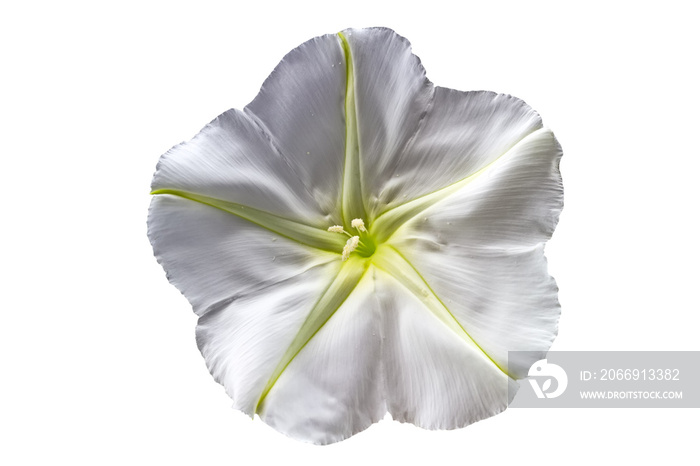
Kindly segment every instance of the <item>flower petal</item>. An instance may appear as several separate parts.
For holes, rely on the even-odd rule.
[[[321,444],[337,442],[365,429],[382,418],[386,412],[382,389],[380,363],[381,345],[378,303],[376,299],[372,268],[369,270],[332,316],[308,342],[286,368],[268,394],[259,411],[261,418],[275,429],[299,440]]]
[[[396,421],[410,422],[427,429],[452,429],[461,427],[501,412],[507,406],[518,385],[489,360],[479,348],[460,330],[456,331],[431,312],[423,294],[414,292],[387,273],[379,272],[376,276],[377,286],[381,291],[384,334],[383,347],[383,360],[388,410]]]
[[[306,42],[287,54],[264,83],[258,95],[244,110],[262,127],[274,146],[289,164],[289,170],[293,170],[308,188],[323,211],[335,214],[338,210],[342,176],[345,141],[344,102],[346,76],[344,56],[338,35],[325,35]],[[335,217],[330,223],[339,223],[340,219]]]
[[[357,139],[360,160],[362,189],[370,218],[378,208],[376,197],[385,181],[382,176],[387,173],[401,156],[403,148],[418,129],[420,121],[427,109],[433,93],[433,86],[427,79],[419,59],[412,54],[409,41],[386,28],[348,29],[340,34],[348,45],[346,52],[351,60],[354,85],[354,104],[357,121],[357,134],[347,136]]]
[[[199,316],[228,304],[241,296],[291,278],[309,269],[328,262],[338,262],[339,255],[310,248],[270,232],[251,222],[213,207],[180,197],[165,194],[153,197],[148,220],[148,232],[156,257],[167,272],[168,278],[188,299]]]
[[[266,287],[242,295],[201,317],[197,326],[197,343],[215,380],[225,387],[227,394],[233,399],[233,407],[251,416],[255,413],[266,385],[303,326],[309,312],[319,297],[320,291],[326,288],[338,272],[339,262],[315,266],[300,274]]]
[[[378,196],[378,207],[387,210],[455,183],[477,172],[504,154],[519,141],[541,127],[541,120],[538,114],[522,101],[512,96],[483,91],[463,92],[437,87],[432,105],[415,136],[404,150],[395,156],[385,153],[382,166],[373,168],[376,172],[374,188]]]
[[[548,274],[542,245],[550,238],[562,207],[562,188],[558,165],[561,154],[560,147],[550,130],[542,129],[527,137],[470,183],[424,210],[398,230],[389,242],[420,272],[426,283],[441,299],[460,323],[492,359],[502,367],[508,367],[507,354],[508,350],[521,350],[546,352],[555,337],[560,310],[555,282]],[[526,377],[526,360],[511,376]]]
[[[412,54],[407,40],[384,28],[346,30],[335,36],[326,35],[308,41],[288,54],[266,81],[257,97],[246,108],[246,113],[256,120],[269,136],[275,146],[313,193],[314,199],[328,212],[343,211],[343,218],[335,221],[347,223],[351,218],[367,218],[365,204],[373,202],[374,185],[373,174],[384,166],[384,161],[394,159],[415,132],[432,96],[432,88],[418,59]],[[342,197],[343,209],[337,209]]]
[[[217,117],[190,141],[176,146],[161,157],[152,184],[153,191],[172,190],[205,196],[246,206],[289,218],[324,229],[329,220],[307,190],[301,179],[290,169],[289,162],[276,152],[268,139],[249,117],[237,110],[232,109]]]

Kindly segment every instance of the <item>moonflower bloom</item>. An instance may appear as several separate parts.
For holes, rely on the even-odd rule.
[[[349,30],[312,39],[288,53],[266,81],[258,95],[243,111],[231,109],[214,120],[189,142],[176,146],[161,157],[153,181],[148,233],[157,258],[172,283],[187,297],[199,318],[195,338],[210,371],[232,399],[234,407],[296,439],[322,444],[340,441],[366,428],[389,412],[394,419],[429,429],[455,429],[503,411],[531,364],[544,356],[555,336],[560,311],[555,281],[548,274],[543,250],[554,229],[562,206],[562,186],[559,172],[560,146],[534,110],[517,98],[485,91],[463,92],[433,86],[407,41],[389,29]],[[533,359],[508,362],[508,350],[533,350]]]

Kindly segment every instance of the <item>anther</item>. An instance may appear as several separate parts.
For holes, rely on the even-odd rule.
[[[365,232],[367,231],[365,227],[364,222],[362,219],[356,218],[358,219],[354,219],[350,222],[352,227],[357,229],[361,232]]]
[[[354,236],[347,240],[346,244],[343,249],[342,256],[342,260],[345,261],[349,258],[350,254],[356,249],[359,243],[359,236]]]

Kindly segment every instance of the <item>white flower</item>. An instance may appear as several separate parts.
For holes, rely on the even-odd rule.
[[[544,356],[555,336],[560,312],[555,281],[548,275],[542,248],[553,232],[562,204],[562,186],[558,167],[561,151],[556,139],[530,107],[514,97],[487,92],[461,92],[432,86],[406,40],[387,29],[363,29],[314,38],[289,53],[265,82],[258,96],[242,111],[230,110],[211,122],[193,139],[172,149],[161,158],[153,182],[153,199],[149,215],[149,237],[170,281],[184,293],[199,316],[196,341],[214,378],[225,387],[236,408],[297,439],[321,444],[339,441],[361,431],[390,412],[393,418],[431,429],[454,429],[495,414],[506,408],[518,378],[526,376],[529,364]],[[533,350],[533,359],[507,363],[508,350]]]

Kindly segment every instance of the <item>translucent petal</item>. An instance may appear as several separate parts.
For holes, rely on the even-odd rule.
[[[470,183],[421,212],[395,233],[390,242],[420,273],[426,283],[443,301],[463,326],[491,358],[503,367],[507,367],[507,350],[522,350],[546,352],[555,337],[560,309],[557,299],[557,286],[548,273],[543,251],[545,241],[550,238],[562,207],[562,188],[558,165],[561,154],[559,145],[549,130],[542,129],[526,138]],[[525,377],[527,367],[517,367],[513,377]]]
[[[409,41],[388,29],[380,28],[346,30],[342,33],[348,44],[348,51],[353,66],[354,96],[357,118],[357,135],[360,158],[362,188],[367,209],[371,216],[379,209],[377,197],[383,187],[382,176],[387,173],[402,155],[405,146],[418,129],[421,120],[428,108],[433,92],[433,86],[427,79],[419,59],[412,54]]]
[[[226,305],[239,297],[257,290],[263,290],[274,284],[300,274],[313,267],[330,262],[338,262],[339,254],[329,253],[307,247],[266,230],[253,223],[210,206],[172,195],[158,195],[153,198],[150,211],[148,232],[156,257],[167,272],[168,278],[189,300],[197,314],[201,315]]]
[[[425,296],[413,293],[403,284],[387,274],[380,271],[375,279],[381,295],[384,334],[383,345],[383,360],[388,410],[395,420],[410,422],[427,429],[451,429],[461,427],[496,414],[504,410],[516,390],[516,383],[490,361],[479,348],[439,319],[426,307]]]
[[[306,42],[288,53],[264,83],[258,95],[244,110],[262,127],[276,149],[288,163],[288,169],[293,171],[303,183],[324,212],[337,214],[340,198],[345,140],[344,101],[346,77],[346,64],[339,37],[335,35],[325,35]],[[341,219],[333,217],[332,223],[338,223]]]
[[[248,116],[233,108],[215,119],[191,140],[174,147],[160,158],[152,184],[153,191],[164,190],[175,190],[233,202],[324,228],[329,221],[307,189],[305,184],[290,167],[289,162],[277,152],[260,128]]]
[[[269,380],[273,375],[277,366],[301,329],[310,310],[318,299],[320,290],[325,289],[333,279],[340,265],[338,261],[310,268],[304,272],[264,288],[255,290],[237,297],[225,305],[201,317],[197,326],[197,343],[214,378],[225,387],[227,394],[233,399],[233,407],[253,416]]]
[[[380,318],[373,277],[374,270],[370,269],[354,290],[326,323],[304,347],[281,375],[261,406],[260,415],[262,419],[276,429],[296,439],[321,444],[337,442],[365,429],[382,418],[386,411],[381,380],[381,339]]]
[[[404,150],[397,154],[383,153],[383,165],[376,170],[374,188],[382,209],[389,209],[452,184],[477,172],[501,156],[526,136],[541,127],[540,116],[521,100],[511,96],[483,91],[463,92],[437,87],[433,101],[418,131]]]

